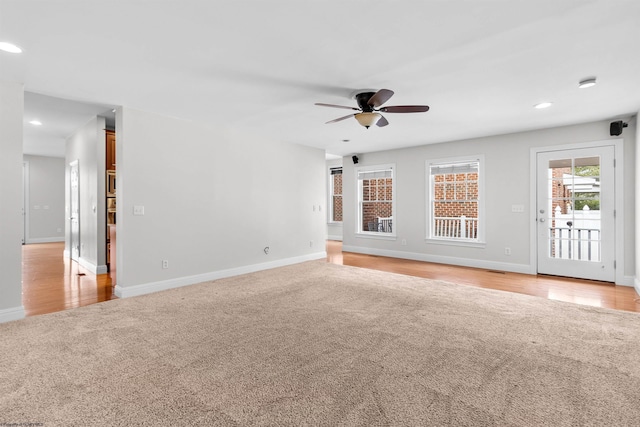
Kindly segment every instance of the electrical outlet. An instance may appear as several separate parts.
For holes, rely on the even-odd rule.
[[[511,248],[507,247],[505,247],[504,254],[510,256],[511,254]]]
[[[406,239],[402,239],[401,241],[401,245],[407,245],[407,243]]]
[[[162,268],[164,269],[168,269],[169,267],[169,261],[167,260],[163,260],[162,263]]]

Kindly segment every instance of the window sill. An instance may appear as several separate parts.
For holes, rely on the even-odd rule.
[[[425,242],[429,244],[443,245],[464,247],[485,248],[487,243],[483,242],[475,241],[455,240],[443,239],[425,238]]]
[[[357,238],[375,239],[382,240],[397,240],[397,236],[395,234],[389,233],[366,232],[357,232],[355,236]]]

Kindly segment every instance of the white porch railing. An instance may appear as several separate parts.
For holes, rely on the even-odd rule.
[[[376,217],[376,221],[372,221],[368,223],[368,231],[372,231],[388,233],[392,232],[393,221],[393,217]]]
[[[551,258],[585,261],[600,262],[601,256],[600,251],[601,247],[601,212],[598,210],[590,210],[586,204],[582,210],[573,211],[569,210],[566,214],[562,214],[559,206],[554,209],[554,221],[550,224],[549,233],[550,244],[549,249]]]
[[[434,218],[433,237],[455,238],[464,239],[477,239],[477,230],[478,218],[468,218],[464,215],[459,217],[438,217]]]

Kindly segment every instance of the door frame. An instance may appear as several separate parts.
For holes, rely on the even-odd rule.
[[[530,240],[530,273],[536,276],[538,261],[538,246],[537,237],[538,225],[536,220],[537,192],[537,161],[538,153],[553,151],[558,151],[613,146],[615,163],[614,174],[614,207],[615,211],[614,226],[614,259],[616,263],[615,270],[615,284],[630,286],[634,285],[626,283],[624,272],[625,270],[624,253],[624,157],[624,142],[623,138],[611,139],[587,142],[536,147],[530,148]]]
[[[29,240],[30,218],[30,213],[29,209],[30,203],[30,195],[29,191],[30,185],[30,166],[29,161],[23,160],[23,170],[22,176],[23,178],[22,187],[22,243],[23,245],[27,244]]]
[[[81,220],[80,215],[81,215],[80,192],[80,180],[79,159],[76,159],[68,164],[69,170],[69,219],[68,217],[69,225],[69,249],[70,259],[79,263],[81,256]],[[77,235],[78,241],[78,248],[74,258],[73,239],[73,203],[74,195],[72,174],[71,171],[74,167],[77,168],[78,179],[77,196],[77,215],[78,231]]]

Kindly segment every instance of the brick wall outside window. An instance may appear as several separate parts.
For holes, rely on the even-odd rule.
[[[470,172],[445,172],[431,175],[433,193],[431,194],[432,217],[431,236],[441,238],[456,238],[474,239],[478,238],[479,198],[479,178],[477,170]]]
[[[332,221],[339,222],[343,221],[343,209],[342,186],[342,174],[335,174],[331,175],[332,183]]]
[[[434,190],[433,203],[435,217],[459,217],[463,215],[469,218],[478,218],[478,172],[471,173],[433,175],[434,185]]]
[[[362,180],[362,218],[361,231],[377,231],[375,228],[371,229],[372,224],[377,223],[378,217],[387,218],[392,216],[393,208],[393,178],[378,178],[380,179]]]

